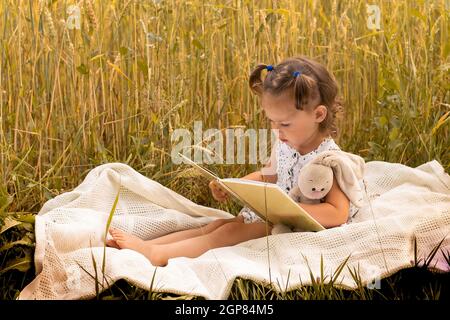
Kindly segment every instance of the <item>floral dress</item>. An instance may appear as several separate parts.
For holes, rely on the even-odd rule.
[[[339,151],[341,150],[332,137],[326,137],[316,149],[306,154],[302,155],[296,150],[278,139],[274,149],[276,162],[277,184],[281,189],[287,193],[295,186],[295,182],[298,181],[298,176],[301,168],[307,163],[320,153],[324,151],[335,150]],[[261,218],[256,215],[252,210],[244,206],[238,215],[242,215],[244,218],[244,223],[264,222]],[[349,218],[354,216],[359,209],[350,202]]]

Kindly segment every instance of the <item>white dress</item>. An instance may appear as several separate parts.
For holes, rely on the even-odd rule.
[[[298,180],[298,176],[301,168],[318,154],[324,151],[335,150],[341,150],[332,137],[326,137],[316,149],[306,154],[302,155],[296,150],[278,139],[274,149],[276,162],[277,184],[281,189],[287,193],[294,187],[294,183]],[[263,220],[255,214],[252,210],[244,206],[238,215],[242,215],[244,218],[244,223],[263,222]],[[349,219],[357,213],[358,209],[350,202]]]

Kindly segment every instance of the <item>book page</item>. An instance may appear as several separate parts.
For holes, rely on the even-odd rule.
[[[307,231],[318,231],[326,229],[319,223],[306,211],[286,194],[278,185],[264,182],[241,179],[232,179],[221,179],[221,181],[248,204],[247,206],[260,216],[263,220],[267,220],[273,224],[280,223],[288,225]]]

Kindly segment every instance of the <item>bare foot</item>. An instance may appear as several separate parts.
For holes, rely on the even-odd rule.
[[[110,228],[109,232],[113,238],[112,240],[107,240],[107,245],[110,245],[119,249],[130,249],[138,252],[142,254],[155,266],[163,266],[162,262],[155,255],[156,253],[154,249],[156,245],[154,245],[147,243],[143,240],[133,235],[124,232],[124,231],[114,228]]]
[[[120,248],[116,242],[111,236],[111,234],[110,230],[114,228],[110,227],[109,231],[108,229],[108,234],[106,240],[106,246],[111,247],[113,247],[117,249],[121,249]]]

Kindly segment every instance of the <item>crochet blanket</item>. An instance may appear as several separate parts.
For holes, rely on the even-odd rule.
[[[156,291],[202,296],[207,299],[226,299],[229,295],[234,279],[240,277],[266,284],[271,283],[281,291],[290,291],[302,285],[311,284],[311,272],[315,280],[321,273],[321,260],[324,267],[325,281],[329,281],[347,258],[346,265],[335,281],[335,285],[351,289],[357,285],[350,271],[358,270],[363,285],[369,285],[404,268],[411,267],[414,262],[414,241],[416,241],[418,257],[425,257],[444,239],[430,267],[438,271],[449,271],[443,253],[450,251],[450,177],[435,159],[414,168],[399,164],[379,161],[366,162],[364,173],[364,204],[351,223],[319,232],[293,232],[254,239],[232,246],[213,249],[196,258],[181,257],[170,259],[167,266],[155,268],[142,254],[131,250],[104,247],[105,230],[109,214],[119,189],[119,198],[111,225],[148,240],[174,231],[201,226],[215,219],[233,217],[231,213],[199,205],[139,173],[123,163],[111,163],[98,166],[90,171],[83,182],[72,191],[64,193],[46,202],[36,217],[35,225],[36,239],[35,261],[36,277],[20,294],[19,299],[80,299],[96,297],[96,282],[100,292],[119,279],[125,279],[135,286]]]

